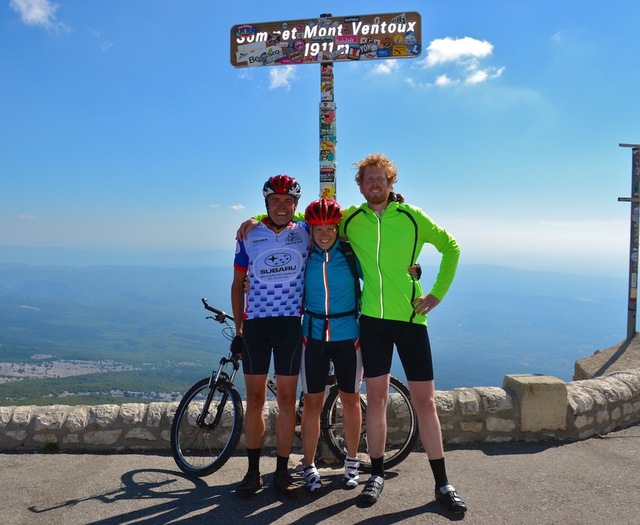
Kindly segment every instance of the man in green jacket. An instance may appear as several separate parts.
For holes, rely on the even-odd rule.
[[[455,239],[431,220],[421,209],[394,200],[393,185],[397,180],[397,168],[387,157],[381,154],[372,154],[357,163],[356,181],[367,203],[345,208],[340,233],[349,240],[362,266],[364,285],[360,323],[361,350],[367,387],[367,435],[373,471],[360,496],[363,503],[373,504],[378,500],[384,485],[383,457],[386,438],[386,410],[389,387],[389,380],[394,344],[397,349],[408,381],[412,402],[417,413],[420,438],[427,453],[435,481],[435,498],[455,513],[465,513],[467,507],[447,478],[440,425],[435,402],[435,388],[431,352],[427,330],[427,314],[440,303],[447,292],[455,275],[460,250]],[[407,269],[416,262],[424,244],[432,244],[441,255],[440,269],[429,293],[424,293],[419,280],[410,275]]]

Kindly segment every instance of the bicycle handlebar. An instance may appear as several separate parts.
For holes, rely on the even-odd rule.
[[[209,305],[206,298],[201,298],[202,302],[204,306],[204,308],[216,314],[216,320],[221,323],[224,323],[225,320],[233,321],[235,319],[230,315],[221,310],[215,308]]]

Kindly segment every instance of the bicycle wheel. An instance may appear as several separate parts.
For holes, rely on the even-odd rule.
[[[384,469],[395,466],[405,459],[413,449],[418,436],[417,427],[417,417],[410,400],[409,390],[398,378],[390,376],[389,399],[387,406],[387,434],[384,457]],[[346,455],[346,444],[344,439],[342,406],[339,398],[337,386],[333,386],[330,391],[325,402],[321,416],[321,426],[323,438],[331,452],[342,462]],[[362,431],[357,455],[360,462],[361,469],[366,472],[371,471],[371,466],[366,433],[366,387],[364,383],[361,395],[361,404],[363,415]]]
[[[242,432],[244,413],[241,397],[234,385],[225,380],[220,380],[213,390],[209,386],[210,378],[205,378],[194,385],[185,395],[179,404],[173,419],[170,438],[173,457],[177,465],[185,474],[196,477],[206,476],[214,472],[224,465],[236,448]],[[203,409],[208,396],[211,396],[209,408],[201,419]]]

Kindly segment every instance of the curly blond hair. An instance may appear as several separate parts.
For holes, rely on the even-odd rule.
[[[365,168],[369,166],[373,166],[384,169],[389,184],[394,184],[397,180],[397,168],[389,158],[383,154],[379,153],[375,153],[367,156],[359,162],[354,163],[354,165],[358,170],[355,177],[356,182],[360,187],[363,177]]]

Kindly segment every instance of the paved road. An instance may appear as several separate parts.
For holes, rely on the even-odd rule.
[[[347,491],[342,488],[339,469],[323,468],[321,472],[328,484],[321,494],[305,494],[297,500],[283,500],[271,486],[249,499],[239,499],[232,490],[245,473],[246,459],[236,456],[217,473],[202,479],[188,479],[179,472],[170,457],[150,455],[88,455],[0,454],[2,473],[0,477],[0,523],[7,525],[22,524],[197,524],[201,523],[230,524],[365,524],[369,525],[426,523],[441,524],[453,521],[486,525],[635,525],[640,524],[640,425],[604,436],[570,444],[540,443],[497,444],[447,448],[447,462],[450,478],[467,502],[470,510],[463,519],[450,514],[433,501],[431,473],[425,471],[425,453],[415,452],[402,464],[389,472],[381,500],[372,507],[359,507],[356,498],[359,491]],[[263,472],[269,472],[275,467],[275,458],[263,459]]]

